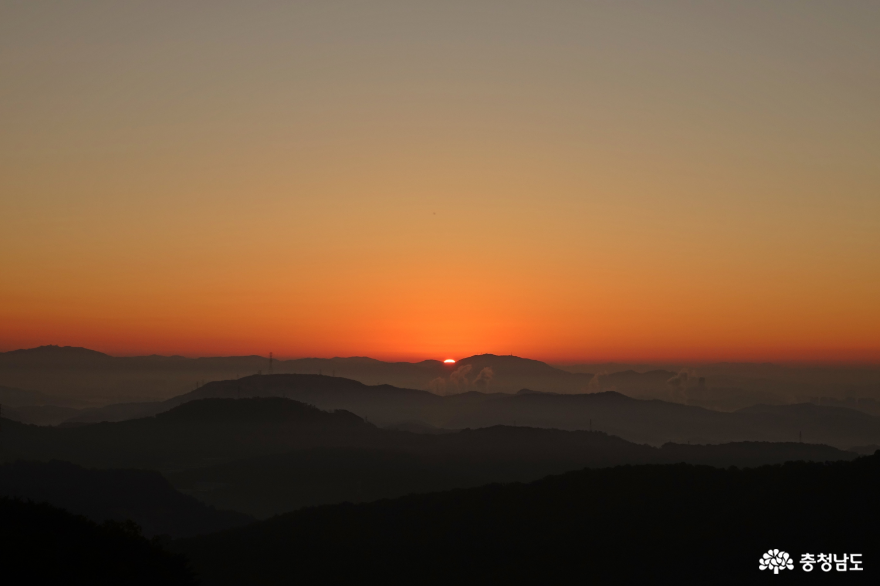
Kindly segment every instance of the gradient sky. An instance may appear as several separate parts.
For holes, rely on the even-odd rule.
[[[367,355],[388,359],[446,358],[488,352],[553,360],[880,360],[880,3],[873,1],[449,1],[48,2],[0,0],[0,351],[46,344],[81,345],[113,353],[252,354],[287,356]]]

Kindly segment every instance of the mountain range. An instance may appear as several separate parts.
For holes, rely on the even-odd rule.
[[[28,411],[18,411],[19,420],[43,424],[56,424],[76,416],[50,410],[47,406],[83,409],[113,404],[162,401],[183,394],[212,381],[237,379],[255,374],[311,374],[347,378],[373,386],[383,384],[447,395],[473,391],[488,393],[515,393],[524,388],[561,394],[614,391],[636,398],[662,400],[728,411],[758,404],[831,403],[880,415],[880,368],[869,366],[787,366],[768,364],[639,365],[611,364],[556,366],[516,356],[479,355],[463,358],[450,365],[434,359],[417,362],[386,362],[365,357],[309,358],[281,360],[258,356],[187,358],[179,356],[151,356],[117,357],[83,348],[46,346],[0,353],[0,386],[42,393],[28,404]],[[7,405],[0,392],[0,402]]]
[[[835,461],[855,458],[857,454],[810,443],[739,442],[716,445],[664,444],[661,448],[634,443],[601,431],[575,431],[502,425],[432,434],[383,429],[346,410],[326,411],[285,397],[232,399],[194,399],[155,416],[126,421],[66,427],[43,427],[2,420],[3,459],[41,461],[62,460],[82,466],[105,468],[137,468],[161,471],[174,487],[220,509],[234,510],[260,517],[312,505],[348,501],[357,502],[496,482],[529,481],[551,474],[588,467],[605,467],[623,464],[690,462],[724,466],[750,466],[793,460]],[[274,375],[281,380],[314,375]],[[254,379],[272,380],[266,375]],[[335,379],[321,376],[331,384]]]
[[[661,445],[668,442],[717,443],[737,441],[802,441],[832,445],[843,449],[880,443],[880,418],[853,409],[811,404],[751,406],[731,413],[665,401],[637,399],[615,392],[568,394],[544,393],[522,390],[515,394],[470,391],[442,397],[429,392],[383,385],[370,386],[350,379],[319,375],[255,375],[236,380],[211,382],[193,391],[162,402],[110,406],[84,413],[70,421],[86,422],[105,419],[123,419],[156,414],[193,400],[208,398],[283,397],[309,404],[324,410],[346,410],[379,425],[393,427],[409,424],[424,428],[458,429],[487,427],[497,425],[524,426],[570,430],[600,430],[634,442]]]

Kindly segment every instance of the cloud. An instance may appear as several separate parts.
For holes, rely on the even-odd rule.
[[[445,395],[447,388],[447,381],[442,377],[437,377],[429,382],[428,387],[429,391],[439,395]]]
[[[587,386],[587,392],[598,392],[601,390],[601,386],[600,377],[605,376],[609,373],[607,371],[604,371],[595,373]]]
[[[696,371],[684,369],[682,369],[679,373],[667,380],[666,383],[669,387],[671,391],[671,399],[677,401],[687,403],[687,388],[690,381],[696,379],[697,375]]]
[[[480,372],[473,382],[474,385],[482,389],[488,388],[492,381],[494,377],[494,370],[490,367],[484,367]]]
[[[688,381],[691,377],[689,372],[686,370],[681,370],[680,372],[666,381],[666,384],[673,388],[677,390],[682,389],[686,386]]]
[[[464,365],[453,371],[449,378],[450,383],[462,392],[467,390],[468,384],[467,375],[472,369],[472,365]]]
[[[438,377],[430,381],[428,385],[428,390],[439,395],[448,395],[467,391],[470,385],[467,376],[472,369],[472,365],[465,365],[458,368],[450,374],[448,378]],[[490,382],[493,375],[491,368],[482,370],[473,383],[479,386],[486,385]],[[489,372],[485,373],[487,369]]]

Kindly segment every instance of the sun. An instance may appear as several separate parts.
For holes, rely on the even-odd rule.
[[[454,364],[456,361],[453,359],[445,359],[444,362],[446,364]]]

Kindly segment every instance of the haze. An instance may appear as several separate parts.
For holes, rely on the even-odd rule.
[[[880,115],[880,6],[875,2],[431,2],[1,2],[0,16],[0,351],[51,344],[89,347],[114,354],[333,356],[367,355],[383,359],[459,358],[487,352],[561,362],[616,360],[740,360],[876,362],[880,357],[880,170],[876,162]]]

